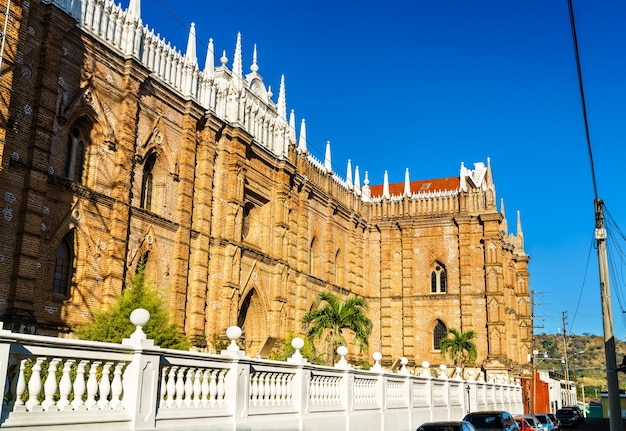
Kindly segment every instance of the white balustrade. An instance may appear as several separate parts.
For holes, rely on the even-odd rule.
[[[0,330],[0,346],[15,345],[0,362],[9,364],[5,378],[5,399],[2,428],[44,430],[54,425],[58,429],[80,427],[85,421],[106,424],[118,423],[122,429],[163,429],[213,428],[213,424],[237,423],[250,427],[272,420],[281,420],[287,428],[298,429],[306,422],[307,429],[327,431],[329,412],[344,418],[355,417],[355,421],[364,420],[376,430],[386,419],[390,423],[444,418],[459,419],[467,409],[467,398],[472,394],[472,409],[506,408],[515,413],[523,412],[521,388],[518,383],[496,378],[463,381],[456,376],[431,377],[429,364],[423,363],[418,376],[409,372],[404,360],[397,374],[380,367],[381,354],[373,355],[375,363],[372,371],[355,370],[341,360],[341,367],[316,366],[299,357],[302,340],[295,341],[296,354],[286,362],[252,359],[238,348],[237,339],[241,334],[239,328],[229,328],[230,347],[219,355],[165,350],[155,346],[140,329],[150,316],[138,312],[137,329],[128,340],[119,345],[16,334]],[[338,351],[345,362],[346,349]]]

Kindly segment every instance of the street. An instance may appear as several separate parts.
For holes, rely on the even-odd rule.
[[[620,430],[610,430],[609,419],[605,418],[586,418],[584,424],[580,424],[576,427],[568,427],[562,428],[562,430],[589,431],[622,431]],[[622,429],[626,430],[626,424]]]

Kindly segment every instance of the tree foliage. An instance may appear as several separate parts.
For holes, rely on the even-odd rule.
[[[316,306],[304,315],[302,321],[303,328],[306,332],[307,338],[313,343],[317,340],[323,340],[327,355],[331,357],[331,362],[334,363],[336,350],[338,346],[346,344],[344,331],[352,331],[355,340],[360,347],[361,353],[369,346],[369,338],[373,326],[371,320],[367,317],[368,305],[365,299],[361,297],[348,298],[344,303],[341,297],[327,292],[319,293]]]
[[[145,266],[141,262],[130,286],[124,290],[115,303],[107,309],[93,312],[94,322],[74,328],[75,334],[81,339],[106,342],[120,343],[123,338],[127,338],[134,332],[135,327],[130,321],[130,313],[137,308],[143,308],[149,311],[151,320],[142,328],[148,339],[154,339],[155,345],[166,348],[185,350],[189,349],[190,344],[186,337],[179,333],[175,323],[171,322],[170,316],[165,308],[162,300],[155,288],[150,285],[145,276]]]
[[[467,364],[471,364],[477,359],[477,353],[476,344],[472,341],[475,336],[475,332],[470,330],[462,333],[458,330],[453,328],[448,328],[448,335],[452,335],[452,338],[448,337],[441,339],[440,344],[440,351],[442,358],[445,358],[447,354],[453,362],[455,367],[463,367]]]

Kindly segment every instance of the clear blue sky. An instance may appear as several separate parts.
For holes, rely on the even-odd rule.
[[[510,229],[515,229],[516,212],[520,210],[527,252],[530,256],[531,288],[539,292],[536,298],[537,332],[555,333],[562,325],[562,311],[567,311],[567,332],[603,334],[596,252],[592,247],[594,224],[593,190],[570,27],[567,0],[527,0],[520,2],[496,0],[451,0],[325,1],[297,2],[142,0],[142,20],[184,53],[190,22],[196,22],[198,62],[203,68],[208,38],[214,38],[216,63],[225,49],[231,67],[237,32],[242,33],[244,73],[249,71],[253,47],[257,43],[259,72],[277,96],[281,73],[285,75],[288,111],[295,110],[298,127],[303,116],[307,123],[308,150],[323,160],[325,141],[331,140],[333,169],[344,178],[348,158],[363,172],[367,170],[372,183],[382,183],[384,170],[388,170],[390,182],[401,182],[408,167],[412,180],[456,176],[462,161],[467,166],[490,158],[498,199],[503,198]],[[574,5],[598,192],[618,226],[626,226],[626,204],[623,193],[626,128],[626,3],[621,0],[574,0]],[[623,257],[612,251],[612,260],[618,265],[611,279],[615,335],[625,339],[626,283],[620,278]],[[613,226],[608,235],[619,233]]]

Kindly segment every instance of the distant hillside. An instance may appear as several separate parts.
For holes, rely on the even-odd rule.
[[[581,384],[584,384],[586,400],[599,397],[600,391],[607,391],[604,343],[603,337],[594,335],[574,335],[567,337],[567,350],[569,377],[578,383],[579,389],[578,397],[582,400],[582,394],[580,390]],[[535,334],[535,349],[539,351],[538,360],[538,370],[552,370],[564,374],[564,364],[558,358],[565,358],[563,336],[559,334]],[[626,342],[616,339],[616,348],[617,364],[619,365],[626,354]],[[618,373],[620,389],[626,389],[626,373]],[[541,360],[545,351],[549,359]]]

